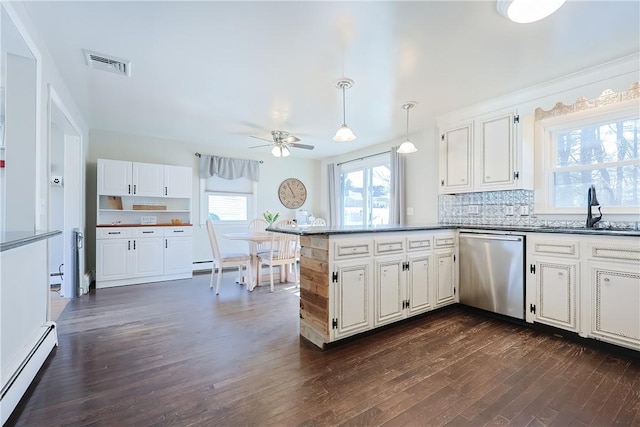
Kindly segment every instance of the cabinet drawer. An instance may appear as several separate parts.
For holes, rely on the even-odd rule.
[[[450,247],[454,246],[455,242],[455,236],[453,234],[449,235],[435,236],[435,247],[438,248],[446,247]]]
[[[335,244],[335,253],[334,255],[335,259],[339,259],[359,257],[365,257],[371,255],[372,251],[372,242],[341,242]]]
[[[146,237],[159,237],[163,236],[163,231],[162,227],[142,227],[138,228],[134,228],[132,231],[132,236],[137,238]]]
[[[381,240],[383,241],[375,240],[375,255],[385,254],[400,253],[404,251],[404,239],[396,239],[392,240]]]
[[[164,230],[164,236],[166,237],[177,236],[191,236],[192,234],[192,227],[186,227],[182,226],[184,227],[166,227]]]
[[[132,228],[116,227],[112,228],[96,228],[96,239],[109,239],[124,238],[128,238],[132,236]]]
[[[407,250],[410,251],[426,250],[432,248],[431,241],[431,237],[424,237],[420,238],[407,238]]]
[[[533,253],[535,254],[554,255],[575,258],[579,258],[579,246],[578,242],[552,241],[533,241]]]
[[[591,245],[591,257],[594,259],[610,259],[626,261],[640,261],[640,247],[636,246],[624,246],[598,243]]]

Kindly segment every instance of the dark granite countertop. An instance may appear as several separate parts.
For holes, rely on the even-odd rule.
[[[640,237],[640,231],[628,229],[623,230],[598,228],[591,229],[581,228],[565,228],[530,226],[514,226],[480,225],[442,224],[425,224],[421,225],[400,226],[396,225],[358,226],[323,227],[313,226],[301,226],[294,228],[281,228],[273,227],[267,228],[267,231],[275,231],[288,234],[293,234],[301,236],[316,235],[332,235],[366,233],[398,232],[405,231],[421,231],[455,229],[453,230],[486,231],[497,231],[527,233],[547,233],[592,235]]]
[[[58,229],[53,231],[17,231],[0,233],[0,252],[2,252],[14,248],[26,245],[55,236],[62,233]]]

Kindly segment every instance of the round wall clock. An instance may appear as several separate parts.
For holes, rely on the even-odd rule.
[[[292,209],[296,209],[303,205],[306,200],[307,194],[306,188],[302,182],[295,178],[288,178],[281,183],[278,190],[279,198],[282,204],[287,208]]]

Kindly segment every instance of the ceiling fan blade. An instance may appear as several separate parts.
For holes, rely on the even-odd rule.
[[[313,150],[314,148],[314,146],[305,144],[301,144],[293,143],[291,144],[289,144],[289,146],[297,148],[305,149],[309,150]]]
[[[248,147],[250,149],[254,148],[265,147],[273,145],[274,144],[263,144],[265,145],[261,145]]]
[[[257,139],[258,139],[269,142],[272,144],[273,144],[273,141],[268,139],[256,136],[250,135],[250,137]]]
[[[283,139],[283,143],[284,142],[291,144],[289,143],[294,143],[300,141],[300,139],[295,136],[291,135],[289,135],[289,136]]]

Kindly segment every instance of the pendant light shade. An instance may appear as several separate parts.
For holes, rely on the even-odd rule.
[[[560,8],[565,2],[565,0],[497,0],[497,11],[502,15],[517,23],[531,23],[542,19],[550,15]]]
[[[346,109],[345,94],[345,90],[353,86],[354,81],[350,79],[343,79],[336,82],[336,87],[342,90],[343,104],[343,123],[336,133],[333,139],[334,141],[343,142],[353,141],[357,138],[353,131],[346,125]]]
[[[401,144],[397,150],[398,153],[403,154],[408,154],[412,153],[417,152],[417,149],[413,143],[409,139],[409,110],[414,107],[418,103],[414,102],[408,102],[404,104],[403,103],[402,108],[406,110],[407,117],[406,134],[406,140]]]

